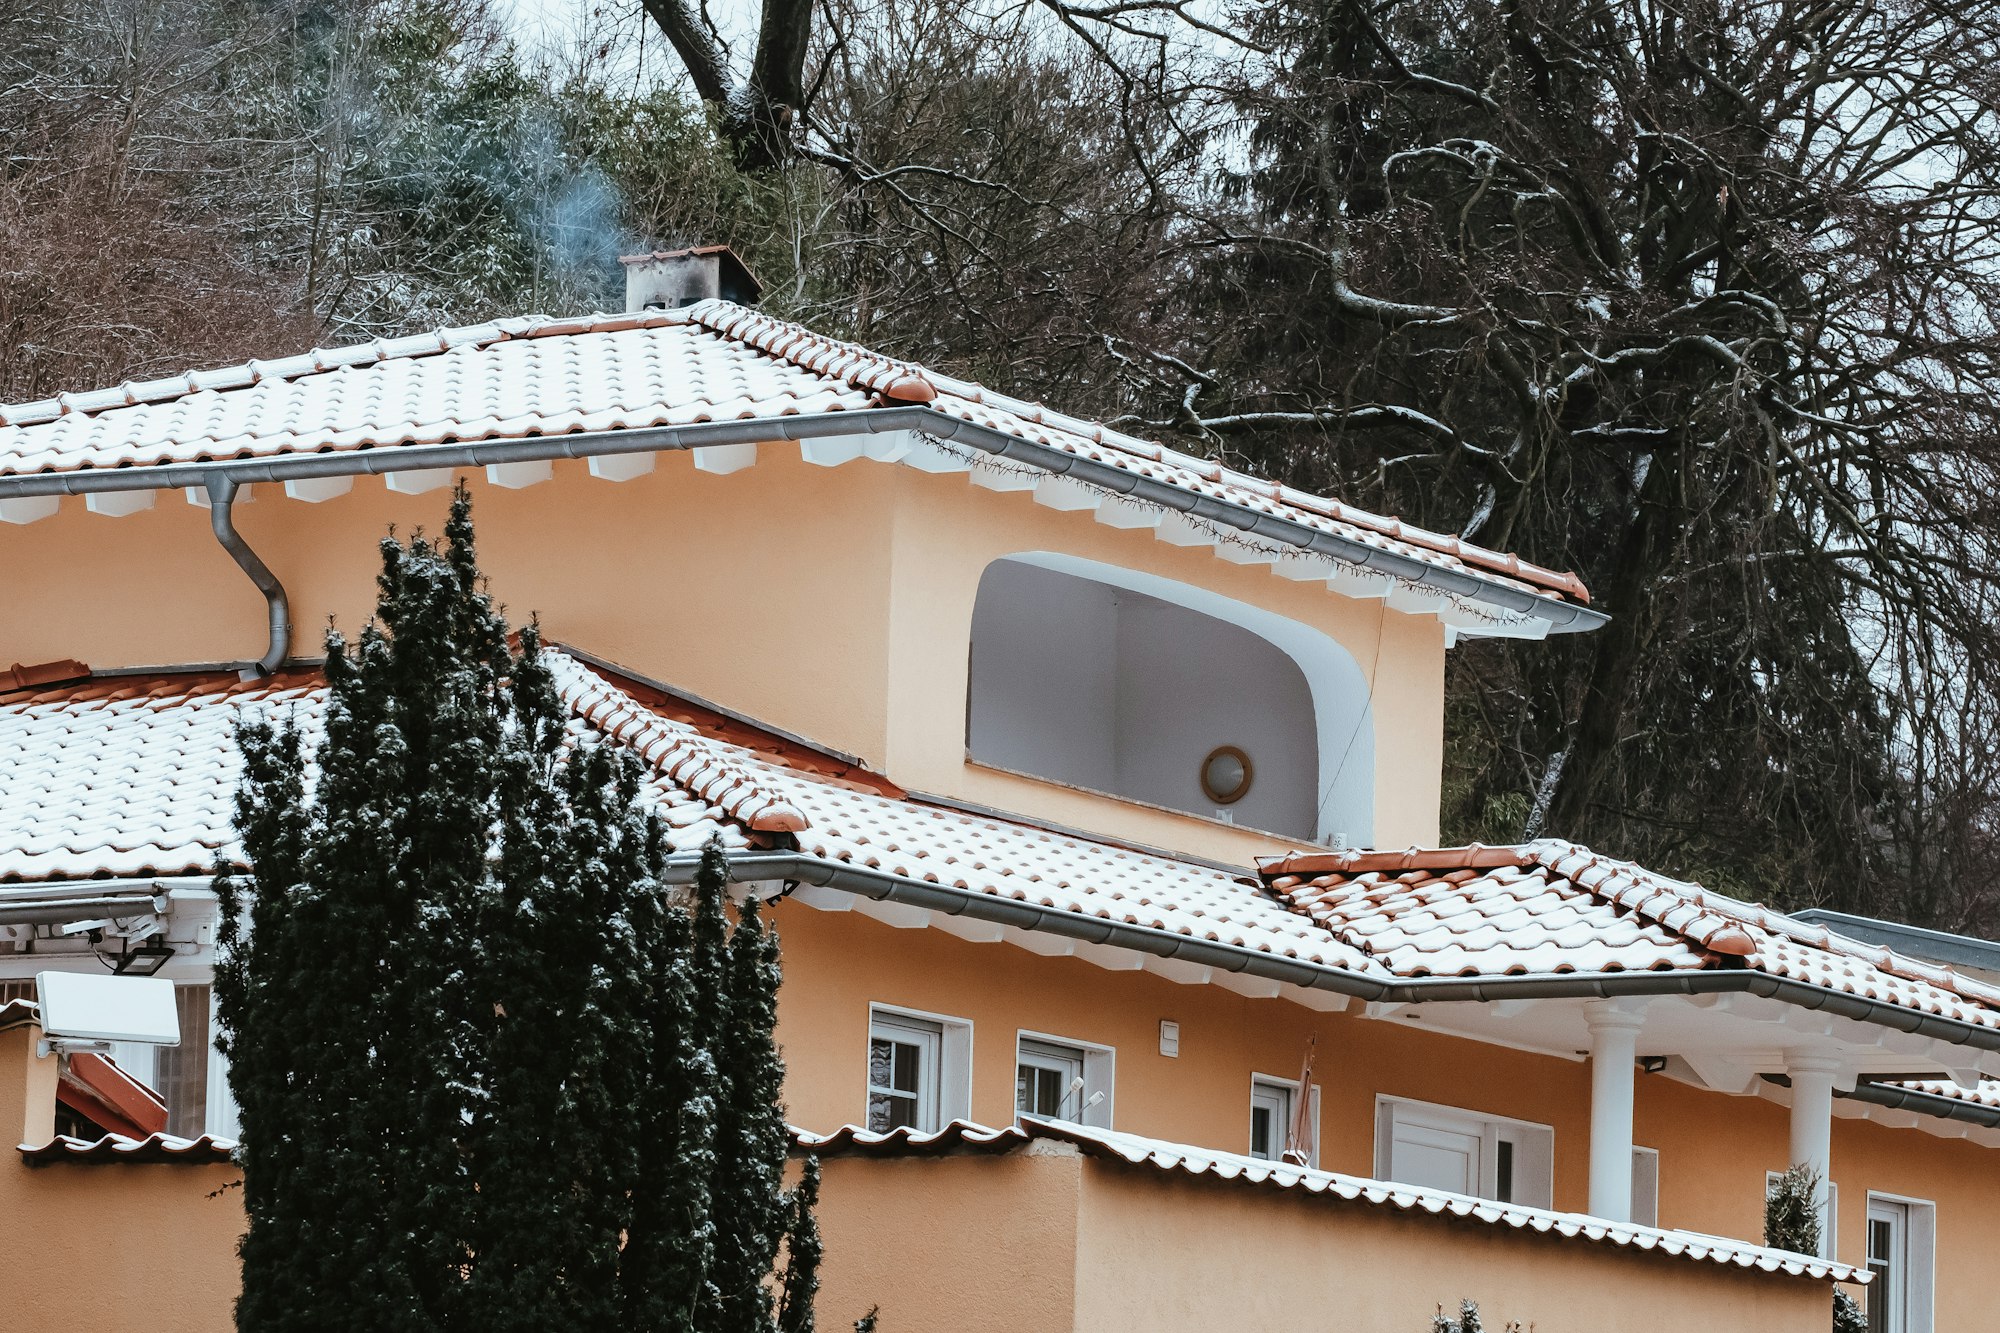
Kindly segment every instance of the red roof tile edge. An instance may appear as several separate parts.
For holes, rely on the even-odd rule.
[[[1821,925],[1801,922],[1759,904],[1743,902],[1577,845],[1553,839],[1511,847],[1412,848],[1405,851],[1298,852],[1259,859],[1258,871],[1266,886],[1280,894],[1307,881],[1374,873],[1393,875],[1417,871],[1499,870],[1540,866],[1599,898],[1725,958],[1753,960],[1759,948],[1758,931],[1861,963],[1897,978],[1934,987],[1977,1007],[2000,1010],[2000,988],[1942,965],[1927,963],[1882,946],[1851,940]]]
[[[1172,1173],[1237,1182],[1256,1187],[1297,1190],[1345,1201],[1540,1233],[1553,1239],[1597,1242],[1684,1259],[1826,1281],[1865,1284],[1871,1279],[1865,1271],[1826,1259],[1703,1234],[1657,1228],[1470,1197],[1444,1191],[1253,1159],[1234,1154],[1069,1123],[1029,1120],[1000,1130],[958,1119],[933,1133],[903,1129],[878,1134],[850,1124],[823,1136],[792,1128],[794,1152],[824,1156],[898,1157],[1009,1153],[1039,1140],[1068,1144],[1086,1155]]]

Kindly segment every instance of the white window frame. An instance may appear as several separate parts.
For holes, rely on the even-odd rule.
[[[878,1035],[909,1042],[930,1056],[919,1068],[915,1130],[922,1133],[935,1132],[953,1120],[970,1119],[972,1023],[966,1019],[916,1010],[871,1003],[867,1034],[862,1053],[862,1125],[869,1125],[869,1107],[874,1090],[871,1074],[871,1048]]]
[[[1300,1090],[1299,1080],[1253,1072],[1250,1083],[1249,1117],[1246,1123],[1246,1155],[1259,1160],[1281,1161]],[[1278,1114],[1274,1126],[1277,1137],[1273,1152],[1262,1156],[1255,1151],[1255,1111],[1261,1102],[1274,1102]],[[1319,1083],[1311,1085],[1309,1115],[1315,1130],[1311,1153],[1306,1164],[1308,1168],[1318,1168],[1320,1161],[1321,1096]]]
[[[1659,1179],[1660,1155],[1657,1149],[1635,1145],[1632,1151],[1632,1171],[1630,1223],[1657,1228],[1659,1212]]]
[[[1029,1115],[1019,1107],[1018,1086],[1019,1066],[1043,1061],[1043,1067],[1053,1068],[1057,1061],[1064,1062],[1072,1080],[1080,1074],[1083,1085],[1076,1107],[1064,1106],[1065,1114],[1058,1118],[1098,1128],[1112,1129],[1115,1079],[1115,1048],[1108,1046],[1026,1029],[1017,1030],[1015,1107],[1017,1119]]]
[[[1893,1222],[1896,1252],[1890,1262],[1899,1261],[1902,1269],[1899,1293],[1892,1276],[1889,1299],[1894,1302],[1885,1329],[1870,1328],[1870,1333],[1933,1333],[1935,1312],[1936,1207],[1933,1201],[1873,1191],[1867,1194],[1863,1254],[1864,1267],[1873,1268],[1873,1224],[1879,1219]]]
[[[1512,1160],[1511,1203],[1550,1209],[1553,1205],[1554,1127],[1545,1124],[1379,1093],[1376,1100],[1375,1173],[1379,1180],[1395,1180],[1391,1172],[1396,1127],[1400,1124],[1475,1137],[1480,1141],[1479,1176],[1476,1197],[1500,1201],[1498,1173],[1500,1144],[1508,1144]]]
[[[1838,1185],[1836,1181],[1829,1180],[1823,1183],[1826,1191],[1825,1212],[1821,1219],[1821,1248],[1818,1257],[1831,1260],[1836,1258],[1838,1251]],[[1766,1199],[1784,1173],[1777,1171],[1767,1171],[1766,1186]]]

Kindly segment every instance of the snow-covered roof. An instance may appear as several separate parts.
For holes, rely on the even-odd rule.
[[[641,754],[650,771],[647,795],[666,821],[672,849],[691,853],[716,832],[737,849],[791,835],[806,854],[1065,912],[1108,919],[1335,968],[1368,968],[1367,959],[1321,928],[1224,870],[913,801],[879,779],[864,780],[794,747],[754,748],[745,729],[675,708],[552,648],[547,659],[579,733],[613,737]],[[0,885],[13,881],[205,874],[217,860],[241,855],[229,821],[240,769],[231,728],[246,711],[288,712],[299,721],[309,750],[316,742],[326,690],[317,672],[292,672],[250,685],[215,675],[110,678],[73,683],[0,700]]]
[[[552,320],[531,316],[147,381],[0,407],[0,505],[98,484],[115,470],[117,486],[193,483],[173,465],[313,457],[317,467],[350,456],[356,471],[380,470],[382,449],[553,438],[552,453],[592,454],[617,433],[769,421],[774,438],[810,433],[800,423],[821,422],[866,435],[871,411],[918,408],[937,436],[963,435],[979,447],[935,443],[895,458],[928,471],[966,471],[995,490],[1057,488],[1047,499],[1061,508],[1094,509],[1113,526],[1151,526],[1179,545],[1207,545],[1238,562],[1266,562],[1288,577],[1322,581],[1357,596],[1393,595],[1403,609],[1435,611],[1466,633],[1526,633],[1597,624],[1580,579],[1321,496],[1299,491],[804,329],[729,302],[707,301],[682,309]],[[1236,518],[1219,526],[1137,505],[1125,496],[1141,485],[1165,486],[1185,510],[1201,502],[1223,505]],[[1312,555],[1261,530],[1264,523],[1337,540],[1344,556]],[[1054,466],[998,458],[994,439],[1051,451]],[[0,514],[22,522],[54,511],[48,501]],[[1388,572],[1356,563],[1385,556]]]
[[[1271,964],[1296,983],[1376,995],[1477,981],[1760,973],[1966,1026],[2000,1031],[2000,988],[1562,843],[1402,852],[1299,851],[1265,864],[1263,876],[913,797],[856,764],[660,691],[552,647],[546,656],[578,737],[609,737],[636,750],[649,767],[647,793],[682,855],[719,833],[732,848],[991,901],[993,920],[1026,907],[1048,928],[1087,938],[1103,923],[1143,935],[1170,957],[1188,944],[1222,952],[1224,968]],[[292,713],[313,744],[326,692],[317,672],[294,671],[251,684],[214,673],[91,678],[0,695],[0,898],[7,883],[199,875],[241,854],[229,824],[239,767],[231,727],[247,711]]]
[[[1010,1152],[1037,1140],[1067,1143],[1087,1155],[1159,1171],[1323,1197],[1332,1200],[1540,1234],[1556,1239],[1598,1243],[1685,1259],[1836,1282],[1866,1283],[1867,1272],[1829,1260],[1698,1233],[1608,1221],[1602,1218],[1493,1201],[1439,1190],[1296,1166],[1073,1123],[1025,1119],[1018,1125],[996,1129],[961,1120],[929,1134],[902,1129],[879,1133],[849,1125],[824,1136],[793,1130],[798,1148],[820,1155],[905,1156]]]
[[[1948,1080],[1908,1080],[1892,1082],[1886,1086],[1903,1089],[1930,1097],[1941,1098],[1992,1111],[2000,1111],[2000,1079],[1980,1079],[1974,1087],[1965,1087]]]
[[[18,1144],[22,1160],[33,1167],[57,1164],[161,1163],[187,1165],[231,1165],[237,1141],[205,1134],[193,1139],[156,1132],[143,1138],[111,1133],[94,1140],[61,1134],[45,1144]]]
[[[1487,978],[1591,973],[1712,971],[1739,968],[1982,1027],[2000,1029],[2000,988],[1950,969],[1846,938],[1832,931],[1558,840],[1517,846],[1353,852],[1308,851],[1271,859],[1262,866],[1267,885],[1295,907],[1401,978]]]

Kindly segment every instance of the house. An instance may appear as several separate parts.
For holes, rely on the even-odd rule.
[[[681,868],[720,832],[743,890],[770,899],[787,960],[780,1016],[791,1118],[827,1164],[825,1320],[880,1304],[884,1329],[1337,1326],[1412,1331],[1469,1297],[1492,1327],[1826,1329],[1834,1286],[1865,1302],[1877,1333],[1983,1326],[1984,1258],[2000,1228],[2000,986],[1850,922],[1794,919],[1557,840],[1512,847],[1438,847],[1446,655],[1466,636],[1587,633],[1605,620],[1575,577],[1253,477],[813,333],[705,292],[755,293],[717,251],[637,257],[625,314],[511,320],[0,407],[0,662],[0,870],[0,1001],[19,1002],[0,1040],[0,1110],[22,1126],[20,1160],[0,1163],[0,1196],[25,1264],[120,1244],[135,1212],[192,1219],[153,1230],[152,1262],[92,1277],[111,1326],[217,1328],[228,1318],[228,1083],[207,1038],[215,924],[209,870],[232,855],[233,720],[252,709],[317,719],[319,626],[367,618],[380,534],[439,522],[454,478],[472,487],[484,567],[517,620],[538,612],[574,724],[639,752]],[[173,978],[182,1001],[182,1045],[118,1051],[118,1064],[164,1097],[164,1130],[56,1136],[55,1069],[26,1010],[37,971],[110,966]],[[1791,1255],[1761,1247],[1766,1180],[1796,1162],[1822,1174],[1827,1252]],[[126,1316],[173,1269],[175,1308]]]

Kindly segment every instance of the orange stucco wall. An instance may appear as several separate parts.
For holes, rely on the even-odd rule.
[[[827,1161],[820,1221],[827,1246],[819,1311],[822,1326],[842,1326],[860,1312],[878,1306],[883,1333],[1154,1330],[1331,1329],[1418,1333],[1440,1305],[1454,1309],[1463,1297],[1478,1301],[1486,1327],[1499,1330],[1515,1320],[1538,1333],[1650,1333],[1662,1327],[1773,1333],[1825,1333],[1831,1300],[1827,1285],[1382,1209],[1210,1180],[1178,1178],[1039,1146],[1009,1155]]]
[[[697,471],[685,454],[660,455],[654,473],[619,484],[590,478],[582,462],[556,462],[554,481],[512,491],[470,472],[484,569],[515,622],[538,613],[549,636],[881,766],[906,786],[991,804],[1184,851],[1241,861],[1277,847],[1269,837],[966,765],[963,745],[969,630],[979,575],[992,560],[1026,550],[1055,550],[1196,585],[1312,626],[1339,641],[1375,681],[1377,843],[1398,846],[1435,841],[1441,765],[1444,638],[1440,624],[1184,548],[972,485],[967,478],[859,461],[829,470],[800,462],[796,446],[765,445],[758,466],[722,477]],[[147,511],[113,519],[68,498],[55,518],[0,529],[0,664],[76,658],[98,668],[255,658],[264,648],[264,603],[213,540],[206,511],[167,491]],[[380,478],[357,478],[349,495],[310,505],[263,485],[236,511],[239,530],[284,582],[292,603],[295,654],[316,655],[330,616],[351,636],[373,607],[376,543],[387,529],[439,528],[448,492],[390,493]]]
[[[1554,1203],[1560,1210],[1585,1211],[1588,1186],[1589,1064],[1510,1049],[1347,1013],[1319,1014],[1284,999],[1252,999],[1209,985],[1181,985],[1146,972],[1113,972],[1074,957],[1043,958],[1007,944],[971,944],[934,929],[898,930],[854,912],[825,912],[784,901],[773,912],[785,946],[786,981],[779,1008],[792,1119],[820,1131],[865,1118],[865,1046],[870,1002],[951,1016],[972,1023],[972,1119],[992,1125],[1012,1121],[1016,1038],[1023,1029],[1115,1048],[1113,1128],[1232,1151],[1246,1150],[1251,1075],[1295,1077],[1308,1036],[1318,1037],[1321,1166],[1356,1175],[1374,1175],[1375,1100],[1378,1095],[1405,1097],[1551,1125],[1554,1135]],[[1862,1264],[1866,1197],[1870,1190],[1937,1202],[1937,1327],[1980,1327],[1990,1307],[1983,1257],[2000,1229],[1995,1150],[1904,1128],[1838,1118],[1833,1131],[1834,1174],[1840,1188],[1837,1258]],[[1635,1142],[1660,1152],[1660,1225],[1761,1242],[1764,1174],[1788,1165],[1788,1111],[1771,1101],[1710,1093],[1664,1076],[1640,1076],[1636,1088]],[[1167,1018],[1180,1024],[1180,1057],[1159,1055],[1159,1023]]]
[[[24,1330],[92,1329],[110,1333],[213,1333],[231,1327],[239,1281],[235,1245],[245,1226],[239,1193],[228,1187],[241,1176],[233,1167],[154,1164],[59,1164],[30,1168],[13,1149],[19,1143],[46,1143],[53,1135],[56,1061],[34,1054],[40,1028],[25,1024],[0,1032],[0,1206],[9,1285],[4,1326]]]

